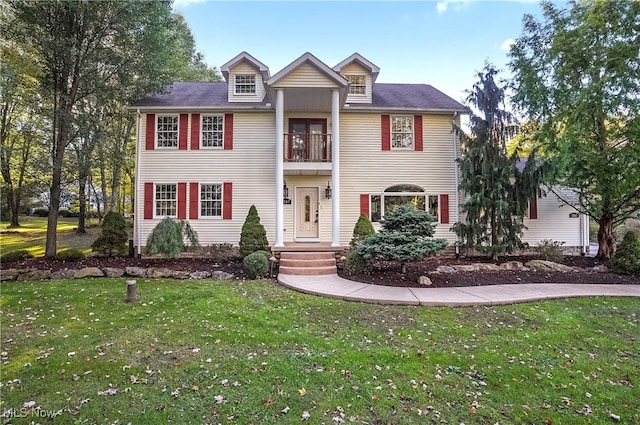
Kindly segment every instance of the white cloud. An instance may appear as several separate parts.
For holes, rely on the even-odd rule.
[[[190,4],[197,3],[202,3],[206,1],[207,0],[175,0],[172,5],[175,8],[181,7],[181,8],[189,6]]]
[[[504,40],[500,47],[503,50],[509,50],[512,45],[515,44],[515,40],[511,38]]]
[[[454,11],[460,11],[469,4],[472,0],[442,0],[437,2],[436,9],[439,14],[445,13],[449,8],[450,5]]]

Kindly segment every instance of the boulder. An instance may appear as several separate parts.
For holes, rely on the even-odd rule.
[[[172,273],[172,277],[176,279],[182,279],[180,280],[189,279],[190,275],[191,272],[187,271],[173,271]]]
[[[24,271],[20,273],[17,277],[17,281],[27,281],[42,280],[46,280],[50,279],[51,275],[51,270],[39,270],[31,268]]]
[[[87,267],[77,271],[74,276],[75,279],[77,279],[89,277],[103,277],[105,276],[104,272],[100,269],[96,267]]]
[[[436,270],[441,273],[452,273],[456,272],[456,269],[450,266],[446,266],[442,265],[444,266],[438,266]]]
[[[224,280],[229,280],[234,279],[235,276],[233,274],[227,273],[223,271],[214,271],[211,273],[211,277],[215,279]]]
[[[574,270],[572,267],[544,260],[531,260],[524,265],[534,271],[553,272],[569,272]]]
[[[172,277],[173,271],[167,268],[160,268],[152,267],[147,270],[146,277],[151,278],[167,278]]]
[[[198,271],[190,273],[190,278],[198,280],[205,279],[211,277],[211,273],[206,271]]]
[[[454,265],[453,267],[456,271],[465,272],[471,272],[477,270],[476,266],[474,265]]]
[[[14,269],[3,269],[1,270],[0,271],[0,281],[11,281],[16,280],[18,276],[20,273],[18,270]]]
[[[75,269],[64,269],[66,270],[61,270],[53,272],[51,275],[51,279],[54,280],[71,279],[75,278],[75,274],[79,271]]]
[[[473,266],[476,267],[476,270],[483,271],[497,271],[501,270],[499,266],[495,264],[491,263],[477,263]]]
[[[504,270],[517,271],[529,271],[529,269],[523,265],[523,263],[519,261],[510,261],[503,263],[500,265],[500,269]]]
[[[136,277],[140,277],[142,278],[146,276],[147,270],[146,268],[136,267],[126,267],[125,270],[125,274],[128,276]]]
[[[102,269],[106,277],[114,278],[118,278],[124,276],[125,272],[125,270],[120,268],[106,267]]]
[[[428,286],[432,285],[432,282],[430,278],[426,276],[420,276],[419,279],[419,284],[424,286]]]

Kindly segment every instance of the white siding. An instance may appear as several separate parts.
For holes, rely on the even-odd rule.
[[[331,88],[338,87],[338,84],[333,80],[326,76],[323,72],[319,72],[315,67],[305,62],[295,69],[289,74],[280,79],[277,83],[272,86],[275,88],[298,87],[316,87]]]
[[[228,102],[261,102],[265,95],[264,84],[262,76],[258,69],[254,67],[244,60],[232,68],[229,73],[228,92]],[[253,94],[235,94],[235,74],[251,74],[255,75],[256,85],[256,92]]]
[[[353,95],[351,94],[347,95],[346,103],[372,103],[372,78],[370,72],[366,69],[357,63],[352,63],[341,70],[341,75],[345,77],[349,75],[365,75],[365,95]]]

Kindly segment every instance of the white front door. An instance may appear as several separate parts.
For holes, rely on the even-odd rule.
[[[296,238],[319,238],[318,225],[318,188],[300,187],[296,189]]]

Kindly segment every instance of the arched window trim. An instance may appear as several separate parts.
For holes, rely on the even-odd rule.
[[[371,196],[371,218],[372,222],[378,222],[385,216],[385,197],[423,197],[424,211],[429,211],[439,220],[439,195],[435,194],[431,194],[421,186],[412,184],[395,184],[387,187],[384,191],[379,194]],[[390,191],[403,186],[414,190],[412,191]]]

